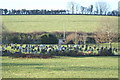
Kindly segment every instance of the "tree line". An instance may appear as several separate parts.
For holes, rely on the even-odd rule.
[[[109,11],[110,6],[105,2],[96,2],[95,5],[91,5],[87,7],[83,6],[82,6],[78,3],[71,1],[73,2],[68,2],[68,8],[67,10],[63,9],[65,10],[52,10],[40,9],[42,10],[36,9],[31,10],[23,9],[18,9],[20,10],[14,9],[9,10],[7,9],[2,9],[1,7],[0,12],[0,14],[5,15],[62,15],[60,14],[64,15],[67,14],[65,15],[70,14],[74,14],[74,15],[76,14],[81,15],[79,14],[84,15],[104,15],[115,16],[119,16],[120,14],[120,8],[117,9],[119,10],[115,10]]]
[[[120,14],[120,8],[119,6],[117,10],[110,10],[112,11],[109,10],[110,8],[109,4],[106,2],[101,1],[99,2],[95,2],[95,5],[90,5],[87,7],[80,5],[80,4],[73,1],[69,2],[68,3],[68,9],[71,13],[72,14],[86,14],[99,15],[106,15],[115,16],[119,16]]]
[[[40,15],[49,14],[47,15],[54,14],[66,14],[67,12],[67,10],[45,10],[47,9],[41,10],[36,9],[32,10],[22,9],[21,10],[11,9],[12,10],[4,9],[0,9],[2,15]]]
[[[76,11],[77,12],[73,11],[72,10],[72,14],[70,10],[45,10],[47,9],[43,10],[39,10],[37,9],[31,10],[23,9],[19,10],[13,9],[10,10],[6,9],[0,9],[1,16],[2,15],[73,15],[71,14],[76,15],[101,15],[116,16],[120,16],[120,13],[116,10],[111,11],[103,13],[101,10],[101,12],[95,11],[92,10],[92,6],[91,4],[91,9],[87,9],[86,7],[81,6],[81,11],[80,12]]]

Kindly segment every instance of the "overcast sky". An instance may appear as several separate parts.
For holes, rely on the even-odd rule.
[[[67,6],[68,2],[73,1],[77,2],[78,3],[82,6],[85,6],[86,7],[92,4],[93,4],[94,6],[95,2],[99,1],[103,1],[108,3],[110,6],[110,10],[114,10],[118,8],[118,1],[120,1],[120,0],[0,0],[0,8],[15,9],[50,9],[48,10],[53,9],[67,9]]]

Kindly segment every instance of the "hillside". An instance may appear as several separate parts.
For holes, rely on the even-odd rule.
[[[30,32],[36,32],[34,31],[38,32],[43,31],[51,32],[60,31],[64,31],[64,29],[67,31],[76,31],[91,32],[99,31],[99,29],[103,29],[103,27],[107,27],[112,28],[113,31],[117,32],[118,28],[117,30],[118,20],[117,22],[118,18],[119,17],[109,16],[99,16],[77,15],[6,15],[2,16],[3,23],[8,30],[14,32],[21,32],[25,33]]]

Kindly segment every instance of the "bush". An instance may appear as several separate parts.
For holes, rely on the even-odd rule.
[[[2,51],[2,56],[12,56],[14,54],[12,53],[8,50],[4,50],[6,51]]]
[[[58,44],[58,40],[55,35],[48,33],[41,35],[40,42],[41,40],[41,44]]]
[[[106,49],[108,48],[104,48],[99,51],[99,55],[104,56],[110,56],[114,55],[113,50],[112,52],[112,48]]]
[[[86,42],[86,43],[95,44],[96,44],[96,40],[92,37],[87,37]]]
[[[68,42],[66,43],[68,44],[74,44],[74,41],[72,40]]]

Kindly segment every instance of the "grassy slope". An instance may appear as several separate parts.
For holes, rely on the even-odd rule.
[[[5,57],[1,58],[3,59],[2,66],[3,64],[3,78],[117,78],[118,76],[118,57],[63,57],[51,59],[28,59],[12,58]]]
[[[63,31],[64,28],[62,27],[66,27],[66,31],[75,31],[77,29],[78,31],[93,32],[97,30],[97,29],[99,29],[97,28],[102,26],[102,24],[114,24],[114,29],[118,30],[117,29],[117,19],[118,19],[117,17],[103,16],[93,16],[77,15],[13,15],[9,16],[2,16],[3,21],[4,25],[8,28],[8,30],[15,32],[25,32],[42,31]],[[112,20],[109,22],[105,21],[107,20]],[[113,27],[112,25],[111,27]]]

